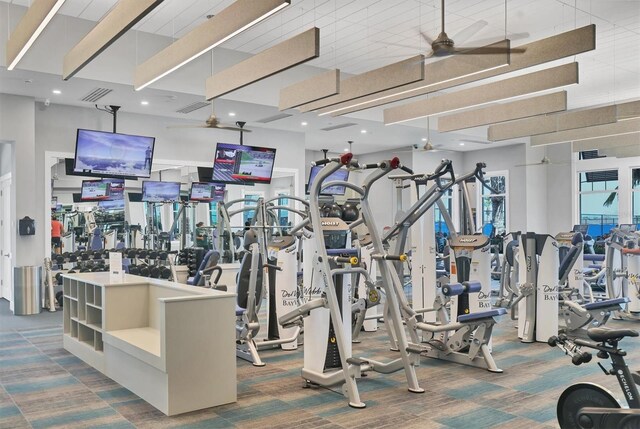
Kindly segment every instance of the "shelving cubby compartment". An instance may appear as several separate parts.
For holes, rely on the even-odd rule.
[[[64,305],[63,320],[64,338],[73,348],[73,344],[81,344],[97,352],[103,353],[102,324],[102,287],[97,285],[77,280],[71,279],[65,277],[63,281],[63,295]]]

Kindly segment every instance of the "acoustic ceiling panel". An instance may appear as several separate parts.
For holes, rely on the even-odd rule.
[[[340,70],[334,69],[284,88],[280,90],[279,105],[279,109],[284,110],[297,107],[303,104],[318,100],[339,93],[340,87]]]
[[[120,0],[96,25],[88,34],[65,55],[63,63],[63,79],[67,80],[77,73],[97,56],[106,49],[122,35],[162,2],[164,0]]]
[[[636,147],[640,148],[640,132],[634,133],[615,136],[603,137],[572,142],[572,148],[573,152],[579,152],[591,150],[598,150],[623,147]]]
[[[430,93],[464,84],[542,64],[563,58],[569,57],[595,49],[595,24],[586,26],[517,47],[527,50],[522,53],[511,53],[509,60],[509,65],[502,67],[486,67],[486,71],[481,69],[476,73],[471,73],[457,78],[452,72],[449,79],[442,81],[422,81],[400,87],[374,95],[360,98],[349,102],[339,104],[323,109],[319,113],[331,113],[332,116],[341,115],[371,108],[398,101]],[[441,68],[445,71],[450,68],[455,71],[455,67],[446,65],[457,61],[467,62],[471,65],[483,61],[483,57],[491,57],[491,55],[458,55],[431,63],[425,64],[425,76],[429,80],[431,66],[442,63]]]
[[[617,116],[618,120],[622,120],[636,117],[640,117],[640,101],[632,101],[630,102],[619,103],[615,106],[617,106]]]
[[[578,83],[578,63],[575,62],[491,83],[446,94],[430,99],[422,100],[384,110],[384,125],[399,123],[432,115],[448,112],[533,93],[568,85]]]
[[[331,114],[335,116],[333,112],[340,111],[345,105],[356,106],[363,102],[374,100],[383,101],[404,91],[411,87],[425,88],[451,81],[455,79],[480,73],[490,69],[506,66],[509,62],[509,55],[506,50],[510,45],[508,40],[504,40],[486,46],[492,48],[503,48],[506,52],[481,55],[474,55],[470,54],[455,56],[442,60],[419,65],[423,68],[423,78],[415,82],[399,86],[395,90],[391,87],[384,90],[363,95],[352,101],[336,96],[302,106],[301,111],[307,111],[318,110],[321,115]]]
[[[237,0],[214,16],[198,26],[184,36],[136,67],[134,78],[134,86],[136,90],[140,90],[238,34],[272,15],[290,4],[290,0]]]
[[[318,57],[320,53],[319,40],[320,42],[319,28],[315,27],[269,48],[208,78],[206,82],[206,99],[210,100],[224,95],[231,92],[307,61]]]
[[[340,83],[340,91],[337,95],[317,101],[307,105],[301,106],[301,112],[307,112],[318,108],[313,106],[324,106],[354,99],[404,85],[410,83],[423,80],[425,75],[424,62],[424,55],[418,55],[399,62],[398,62],[358,75],[346,79]]]
[[[600,125],[572,130],[561,131],[552,133],[537,135],[531,137],[531,145],[534,146],[559,143],[575,141],[592,139],[601,137],[616,136],[640,132],[640,118],[634,118],[610,124]]]
[[[499,141],[542,134],[606,124],[614,123],[617,119],[617,110],[615,105],[573,111],[557,114],[524,119],[503,124],[491,125],[488,130],[488,139],[491,141]]]
[[[450,115],[438,118],[438,132],[447,132],[502,122],[554,112],[564,111],[567,107],[567,95],[566,91],[559,91],[559,92],[523,99]]]
[[[8,70],[13,70],[17,64],[42,32],[46,26],[64,3],[66,0],[34,0],[13,31],[10,35],[6,45],[6,62]]]

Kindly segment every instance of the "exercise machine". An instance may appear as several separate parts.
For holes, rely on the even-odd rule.
[[[589,340],[579,339],[570,339],[565,335],[553,336],[547,341],[550,346],[559,348],[566,354],[570,356],[574,365],[579,365],[590,362],[592,358],[591,353],[582,349],[586,348],[596,350],[596,355],[600,360],[611,359],[611,369],[607,369],[598,361],[598,365],[606,375],[614,375],[617,379],[629,408],[622,408],[610,391],[598,385],[591,383],[577,383],[567,388],[560,396],[557,406],[557,419],[562,429],[637,429],[640,425],[640,394],[637,386],[640,382],[640,374],[630,371],[624,359],[627,353],[619,347],[619,342],[628,337],[638,337],[638,331],[626,329],[589,328],[587,332]]]
[[[633,320],[640,320],[640,235],[636,230],[636,224],[623,224],[611,230],[611,235],[606,242],[605,267],[606,292],[607,298],[628,298],[629,302],[616,314],[615,318],[621,318]]]

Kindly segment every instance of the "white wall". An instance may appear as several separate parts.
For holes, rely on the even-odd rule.
[[[538,167],[546,170],[547,180],[546,192],[547,206],[547,232],[553,235],[562,231],[570,231],[574,223],[572,213],[572,171],[571,166],[572,158],[571,143],[551,145],[547,146],[547,155],[552,163],[546,167]]]
[[[10,143],[0,143],[0,177],[11,172],[12,170],[12,148]]]

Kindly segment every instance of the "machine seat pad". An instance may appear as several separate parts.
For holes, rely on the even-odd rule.
[[[465,315],[458,316],[458,321],[462,323],[471,322],[477,320],[494,317],[503,315],[507,313],[506,309],[502,308],[497,308],[499,309],[494,309],[486,311],[472,313]]]
[[[601,254],[583,254],[583,260],[586,261],[601,262],[605,260],[605,255]]]
[[[246,309],[238,306],[236,304],[235,311],[236,316],[242,316],[246,311]]]
[[[592,341],[601,342],[609,340],[621,339],[625,337],[637,337],[640,335],[637,331],[629,329],[613,329],[597,327],[587,329],[587,334]]]
[[[617,298],[600,301],[589,303],[583,305],[584,309],[589,310],[593,310],[622,305],[630,301],[630,299],[626,297]]]

